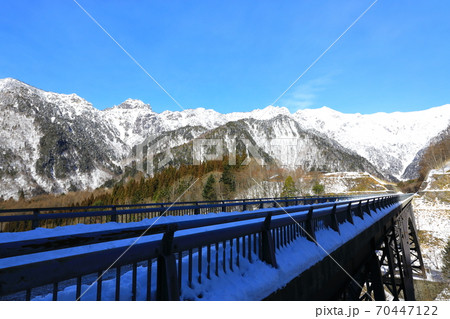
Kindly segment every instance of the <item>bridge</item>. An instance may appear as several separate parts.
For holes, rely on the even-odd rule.
[[[413,275],[423,276],[425,271],[416,234],[414,218],[411,207],[412,194],[398,195],[387,194],[382,196],[354,197],[318,197],[272,198],[206,202],[167,203],[110,206],[50,208],[0,211],[0,225],[4,233],[0,233],[0,300],[387,300],[415,300],[413,281]],[[51,227],[73,225],[52,230]]]

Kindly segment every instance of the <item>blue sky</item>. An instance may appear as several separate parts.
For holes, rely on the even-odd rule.
[[[362,0],[282,1],[158,1],[78,0],[81,5],[172,94],[184,108],[202,107],[215,109],[220,112],[245,111],[269,105],[374,1]],[[276,105],[286,106],[293,112],[301,108],[316,108],[324,105],[348,113],[365,113],[419,110],[450,103],[450,18],[450,3],[446,1],[380,0]],[[71,0],[2,1],[0,13],[0,78],[13,77],[42,89],[62,93],[76,93],[101,109],[118,104],[128,98],[135,98],[151,104],[155,111],[181,110],[96,24]]]

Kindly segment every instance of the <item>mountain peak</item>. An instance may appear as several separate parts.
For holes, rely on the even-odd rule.
[[[9,78],[0,79],[0,90],[4,89],[5,88],[25,87],[30,87],[29,85],[16,79],[8,77]]]
[[[291,115],[290,111],[285,107],[282,107],[270,105],[262,109],[256,109],[250,112],[249,113],[250,117],[260,120],[265,120],[273,118],[279,115]]]
[[[290,111],[286,107],[282,106],[277,106],[269,105],[264,108],[261,110],[267,113],[273,112],[286,114],[289,113],[290,115]]]
[[[335,110],[326,106],[321,106],[323,107],[318,108],[318,110],[330,112],[339,112]]]
[[[323,106],[319,108],[311,108],[301,109],[296,112],[296,114],[305,113],[314,113],[314,114],[318,113],[323,114],[323,113],[332,114],[342,114],[342,113],[336,110],[326,106]]]
[[[128,98],[130,99],[128,99],[120,104],[120,105],[115,106],[115,108],[124,109],[149,109],[150,111],[152,110],[150,104],[147,104],[140,100]]]

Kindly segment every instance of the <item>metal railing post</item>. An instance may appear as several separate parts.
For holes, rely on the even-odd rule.
[[[371,201],[370,205],[370,209],[374,211],[376,214],[376,210],[375,199],[371,199],[370,201]]]
[[[336,209],[337,211],[337,204],[334,204],[332,210],[330,217],[331,219],[331,225],[330,225],[332,229],[340,234],[339,224],[337,220]]]
[[[357,212],[357,216],[361,218],[362,219],[364,219],[362,207],[362,201],[360,200],[358,205]]]
[[[271,217],[271,213],[269,213],[266,217],[263,223],[262,236],[262,250],[261,259],[265,262],[273,267],[277,268],[277,264],[276,260],[274,243],[272,237],[270,230]]]
[[[366,200],[365,209],[366,213],[370,216],[371,216],[371,213],[369,203],[369,199]]]
[[[194,209],[194,213],[195,215],[199,215],[200,213],[200,208],[198,207],[199,203],[197,201],[195,205],[198,206]]]
[[[222,203],[222,212],[226,212],[227,210],[226,211],[225,201],[220,202]]]
[[[353,218],[351,210],[351,206],[352,204],[351,201],[348,205],[346,215],[347,213],[346,219],[352,224],[354,224]]]
[[[307,216],[306,224],[305,226],[307,234],[307,239],[311,241],[316,242],[315,230],[313,226],[313,207],[310,207]]]
[[[116,206],[113,206],[111,210],[112,210],[112,214],[110,215],[111,217],[111,222],[117,222],[117,217]]]
[[[34,229],[38,228],[40,224],[39,219],[40,212],[39,209],[34,209],[33,212],[32,229]]]
[[[157,258],[157,284],[156,299],[160,301],[176,301],[180,299],[178,283],[178,276],[175,256],[172,251],[173,249],[173,243],[174,233],[176,229],[175,227],[170,227],[165,233],[162,240],[162,245],[160,253]]]

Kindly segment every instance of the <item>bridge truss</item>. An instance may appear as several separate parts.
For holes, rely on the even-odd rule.
[[[341,298],[345,300],[386,300],[386,293],[390,294],[393,300],[398,300],[402,299],[408,301],[415,300],[413,281],[413,275],[426,277],[424,265],[418,240],[412,207],[409,203],[398,216],[394,217],[391,222],[391,226],[385,230],[385,235],[382,241],[379,245],[373,252],[356,276],[359,280],[359,286],[352,281],[344,291]]]
[[[283,289],[266,298],[270,300],[344,300],[348,301],[361,300],[372,300],[383,301],[388,299],[393,300],[403,300],[410,301],[415,299],[413,276],[425,277],[426,275],[417,235],[414,216],[411,203],[413,197],[410,197],[378,223],[373,226],[355,240],[348,243],[345,247],[341,247],[338,252],[332,254],[333,258],[339,262],[349,273],[344,273],[326,259],[294,280]],[[339,279],[332,278],[319,273],[325,269]],[[331,281],[335,285],[331,288],[322,283]],[[354,255],[353,262],[348,262],[348,254]],[[318,285],[312,284],[308,278],[314,278]]]

